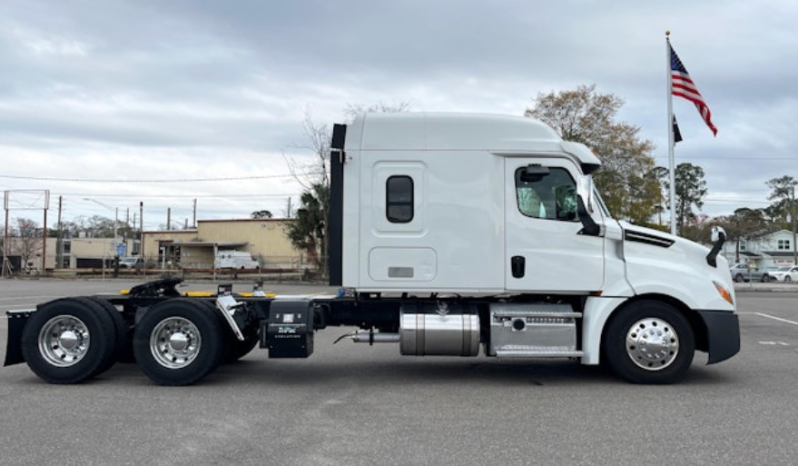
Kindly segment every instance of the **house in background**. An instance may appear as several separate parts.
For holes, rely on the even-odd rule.
[[[739,240],[739,260],[737,260],[737,241],[730,241],[724,244],[723,254],[731,264],[740,263],[753,263],[758,268],[789,265],[794,265],[794,249],[795,245],[793,232],[786,229]]]

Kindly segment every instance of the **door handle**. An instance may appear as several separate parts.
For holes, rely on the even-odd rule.
[[[525,273],[525,258],[521,256],[513,256],[511,259],[511,270],[513,278],[522,278]]]

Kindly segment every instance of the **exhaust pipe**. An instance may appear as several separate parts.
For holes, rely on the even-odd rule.
[[[357,343],[367,343],[371,345],[375,343],[400,343],[400,333],[374,333],[373,331],[365,332],[356,331],[356,332],[339,337],[334,343],[337,343],[343,339],[348,338]]]

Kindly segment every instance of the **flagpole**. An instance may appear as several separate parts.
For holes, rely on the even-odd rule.
[[[671,47],[669,39],[670,31],[666,31],[666,59],[667,81],[667,94],[668,116],[667,120],[668,132],[669,176],[669,202],[671,214],[671,234],[676,235],[676,212],[677,212],[675,200],[675,163],[674,146],[673,119],[672,96],[672,78],[671,55]]]

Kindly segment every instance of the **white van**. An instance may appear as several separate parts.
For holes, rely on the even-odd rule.
[[[225,250],[223,251],[218,251],[216,258],[216,264],[217,268],[249,269],[259,269],[260,267],[259,263],[247,252],[234,250]]]

